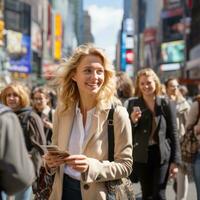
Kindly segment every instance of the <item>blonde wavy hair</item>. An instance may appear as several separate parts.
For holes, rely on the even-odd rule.
[[[97,105],[100,109],[103,105],[114,102],[116,101],[115,92],[116,94],[115,74],[113,70],[111,68],[111,64],[105,53],[102,49],[96,47],[92,44],[85,44],[78,47],[77,47],[71,57],[63,62],[60,66],[57,72],[56,80],[56,84],[58,88],[58,99],[59,105],[62,105],[64,110],[66,110],[72,105],[78,102],[80,97],[78,88],[76,83],[72,78],[76,72],[76,70],[78,66],[82,59],[86,56],[92,55],[97,56],[101,58],[103,64],[102,64],[104,68],[105,78],[104,82],[97,96]]]
[[[24,85],[18,82],[13,82],[9,84],[1,91],[1,100],[3,104],[8,106],[7,103],[6,99],[8,94],[8,89],[12,89],[17,95],[20,99],[20,108],[24,108],[25,107],[30,106],[30,99],[29,95],[30,93],[28,88]]]
[[[137,73],[135,81],[135,96],[141,97],[142,95],[142,94],[139,87],[139,81],[141,76],[151,76],[155,82],[156,86],[155,95],[158,96],[156,95],[161,95],[161,89],[162,87],[160,81],[158,77],[155,73],[151,68],[146,68],[139,70]]]

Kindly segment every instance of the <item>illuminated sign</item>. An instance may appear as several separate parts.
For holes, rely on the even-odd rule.
[[[180,41],[174,41],[163,43],[161,45],[161,52],[163,63],[176,63],[183,62],[185,58],[184,59],[185,42],[182,40],[178,40]]]

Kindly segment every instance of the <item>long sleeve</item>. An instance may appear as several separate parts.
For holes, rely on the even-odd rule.
[[[34,166],[28,154],[25,144],[23,135],[22,130],[16,115],[10,112],[1,115],[0,118],[0,131],[1,129],[0,138],[0,188],[10,195],[15,193],[19,191],[32,184],[35,178]]]

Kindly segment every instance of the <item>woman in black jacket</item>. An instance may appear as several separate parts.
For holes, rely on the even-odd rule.
[[[129,112],[132,123],[133,133],[133,146],[134,170],[141,184],[143,200],[151,199],[156,200],[165,200],[166,198],[165,194],[167,182],[169,177],[174,177],[178,171],[177,165],[181,162],[180,155],[180,148],[177,133],[176,116],[174,104],[163,97],[159,96],[160,94],[161,85],[158,77],[150,67],[139,71],[136,78],[135,87],[135,93],[136,97],[129,99],[125,104]]]

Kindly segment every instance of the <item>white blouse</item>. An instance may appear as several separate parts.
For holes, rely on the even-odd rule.
[[[79,107],[78,108],[78,103],[76,106],[75,115],[73,123],[73,125],[69,142],[69,145],[68,149],[70,154],[73,155],[82,154],[82,151],[83,143],[87,136],[92,122],[92,117],[96,108],[97,107],[92,108],[91,110],[87,111],[87,116],[85,126],[84,128],[83,123],[83,117]],[[64,171],[64,173],[75,179],[80,180],[80,172],[77,171],[66,165]]]

